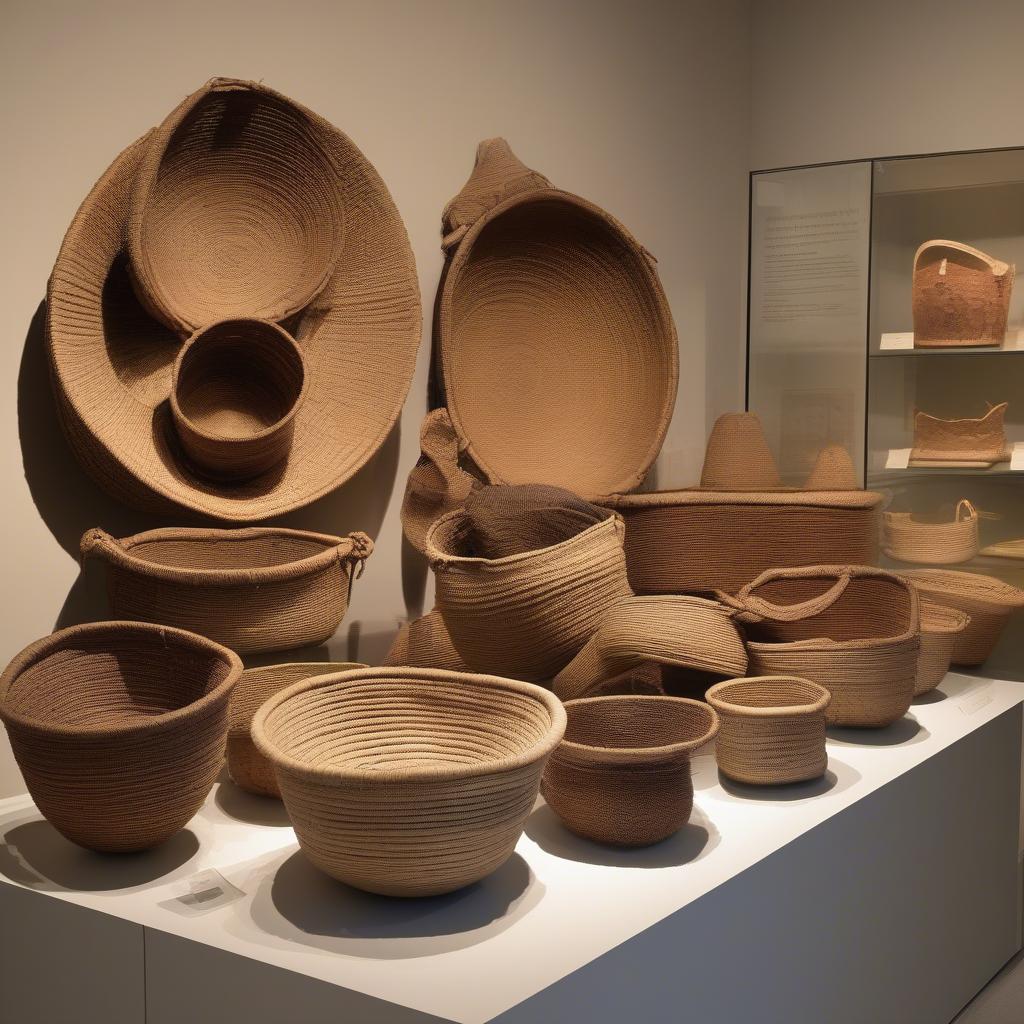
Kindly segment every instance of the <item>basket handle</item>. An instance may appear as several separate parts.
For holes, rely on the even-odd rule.
[[[793,604],[779,605],[747,592],[747,588],[727,602],[738,611],[737,617],[743,621],[759,621],[765,619],[781,622],[796,622],[821,613],[836,603],[849,586],[851,579],[850,572],[843,572],[837,576],[836,582],[827,590],[821,594],[802,602]],[[754,587],[758,581],[749,586]]]
[[[80,553],[82,558],[93,557],[100,557],[109,560],[120,560],[124,555],[124,550],[118,540],[99,527],[87,530],[83,535],[80,541]]]
[[[346,539],[349,543],[347,552],[339,546],[338,561],[349,566],[349,572],[350,582],[361,577],[365,567],[365,561],[372,553],[374,549],[374,543],[368,535],[360,531],[356,531],[348,534]]]

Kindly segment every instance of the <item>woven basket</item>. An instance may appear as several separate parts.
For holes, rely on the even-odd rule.
[[[912,513],[886,512],[884,516],[884,552],[891,558],[910,563],[939,565],[965,562],[977,555],[979,549],[978,512],[970,501],[963,499],[958,503],[953,521],[942,523],[925,522],[914,518]]]
[[[965,244],[946,240],[931,240],[922,244],[914,255],[912,303],[915,348],[1003,345],[1006,333],[1009,305],[1015,273],[1014,267]]]
[[[280,798],[280,792],[272,764],[258,751],[252,739],[251,727],[256,711],[273,695],[298,681],[317,676],[367,667],[359,663],[301,662],[253,668],[244,671],[232,693],[228,709],[227,756],[228,772],[233,782],[243,789],[257,795]]]
[[[717,418],[707,443],[700,481],[701,487],[711,490],[767,490],[781,487],[781,479],[773,456],[767,443],[759,417],[753,412],[723,414]]]
[[[965,612],[970,618],[970,622],[954,643],[951,661],[955,665],[975,667],[983,664],[991,654],[1013,612],[1024,606],[1024,592],[994,577],[955,570],[927,569],[906,571],[904,574],[924,597],[936,603]]]
[[[679,376],[675,327],[652,257],[615,219],[590,202],[551,186],[546,178],[524,166],[501,138],[481,142],[471,178],[443,213],[444,246],[448,259],[437,301],[438,366],[448,411],[465,450],[490,483],[547,483],[589,495],[631,489],[640,484],[660,450],[674,406]]]
[[[627,581],[622,520],[615,514],[561,543],[538,550],[491,560],[465,553],[473,524],[461,509],[440,518],[427,533],[426,550],[435,575],[436,602],[457,652],[473,670],[533,681],[548,681],[566,666],[592,636],[607,610],[618,600],[632,595]]]
[[[915,697],[930,692],[943,680],[949,669],[955,644],[970,623],[971,617],[962,611],[922,599],[920,604],[921,641],[914,693]]]
[[[1008,406],[1005,402],[990,408],[983,417],[945,420],[915,409],[913,445],[910,458],[912,464],[944,464],[983,467],[1011,459],[1012,450],[1005,437],[1004,418]]]
[[[251,731],[258,750],[274,764],[281,793],[303,851],[317,867],[341,881],[367,891],[398,896],[425,896],[453,891],[491,874],[511,856],[536,798],[545,763],[565,731],[565,711],[554,695],[534,685],[495,677],[419,669],[376,668],[342,673],[299,682],[269,699],[257,714]]]
[[[1001,541],[987,546],[981,549],[980,554],[987,556],[1017,560],[1024,560],[1024,538],[1018,538]]]
[[[915,589],[903,577],[878,569],[860,566],[817,566],[798,569],[769,570],[742,589],[732,602],[741,610],[736,618],[745,624],[750,675],[794,675],[826,686],[832,697],[826,716],[831,724],[862,727],[884,727],[904,716],[913,699],[920,646],[919,602]]]
[[[223,764],[229,695],[242,670],[240,659],[232,652],[198,635],[160,626],[125,622],[102,622],[63,629],[30,645],[13,660],[0,679],[0,714],[31,797],[44,817],[69,840],[88,849],[106,852],[134,852],[152,848],[179,832],[203,804]]]
[[[443,669],[453,671],[468,671],[468,667],[454,646],[441,613],[436,608],[427,614],[402,625],[383,662],[384,666],[400,666]]]
[[[805,679],[788,676],[766,676],[733,679],[716,684],[707,691],[706,700],[718,712],[720,727],[716,742],[716,757],[720,771],[732,780],[755,785],[770,785],[791,783],[819,778],[825,773],[828,760],[825,747],[826,727],[826,710],[831,700],[830,692],[823,686]]]
[[[598,842],[625,847],[645,846],[661,841],[679,830],[690,818],[694,799],[689,758],[692,752],[712,739],[718,730],[718,717],[714,709],[702,702],[677,697],[621,695],[585,698],[566,702],[567,724],[564,737],[545,769],[542,792],[546,802],[571,831]]]
[[[98,528],[87,531],[81,541],[82,554],[106,561],[110,611],[117,617],[177,626],[209,637],[241,653],[271,652],[320,643],[334,634],[346,611],[352,584],[374,545],[367,535],[355,532],[344,538],[281,528],[252,528],[232,530],[173,528],[153,530],[117,540]]]

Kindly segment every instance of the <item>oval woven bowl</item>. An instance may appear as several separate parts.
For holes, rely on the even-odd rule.
[[[977,555],[979,549],[978,512],[970,501],[963,499],[958,503],[953,520],[945,522],[931,522],[918,519],[911,513],[886,512],[884,516],[884,552],[890,558],[908,563],[946,565],[968,561]]]
[[[281,793],[303,851],[318,868],[341,881],[367,891],[396,896],[428,896],[453,891],[486,877],[510,858],[536,797],[545,763],[565,730],[565,711],[550,692],[530,684],[494,677],[427,669],[371,668],[302,681],[271,697],[256,715],[251,731],[258,750],[274,765]]]
[[[921,642],[914,693],[915,697],[931,691],[942,681],[949,669],[955,645],[971,621],[971,617],[962,611],[922,599],[920,603]]]
[[[825,710],[832,699],[826,687],[808,680],[790,676],[763,676],[727,680],[714,685],[706,693],[707,702],[718,712],[720,727],[716,742],[716,757],[720,771],[730,779],[754,785],[777,785],[821,778],[827,767]]]
[[[712,739],[718,731],[718,715],[708,704],[691,699],[656,695],[611,695],[566,701],[567,724],[564,739],[552,756],[545,771],[542,792],[546,802],[571,831],[598,842],[625,847],[645,846],[661,841],[679,830],[689,820],[694,800],[689,758],[692,752]]]
[[[955,640],[951,659],[952,664],[973,667],[983,664],[991,654],[1014,611],[1024,607],[1024,591],[993,577],[964,571],[938,569],[909,570],[903,574],[912,582],[921,595],[936,603],[962,611],[970,617],[968,625]]]
[[[137,291],[144,304],[167,325],[184,334],[223,318],[248,315],[279,321],[301,310],[324,288],[335,265],[343,235],[344,215],[337,174],[321,125],[305,109],[261,84],[216,77],[183,101],[153,134],[138,168],[129,219],[128,244]]]
[[[105,561],[111,613],[120,618],[168,624],[199,633],[244,654],[289,649],[323,642],[333,634],[346,613],[352,582],[374,546],[366,534],[354,533],[345,538],[282,528],[211,529],[170,528],[152,530],[117,540],[100,529],[88,530],[81,540],[81,554]]]
[[[229,774],[233,782],[241,788],[256,795],[280,798],[280,792],[272,765],[256,748],[251,735],[251,727],[254,716],[265,701],[284,688],[302,680],[316,676],[367,667],[358,663],[302,662],[273,665],[248,669],[243,672],[232,693],[228,709],[227,760]]]
[[[101,852],[134,852],[152,848],[179,832],[202,805],[223,764],[229,696],[243,668],[238,655],[207,639],[181,630],[130,622],[102,622],[63,629],[30,645],[12,661],[0,679],[0,714],[31,797],[44,817],[70,841]]]

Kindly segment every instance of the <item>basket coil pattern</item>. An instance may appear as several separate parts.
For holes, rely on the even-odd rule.
[[[975,418],[943,419],[915,409],[911,463],[946,463],[985,466],[1009,460],[1012,452],[1005,435],[1005,414],[1009,404],[1004,402],[990,408],[985,415]]]
[[[954,520],[944,523],[933,523],[916,520],[912,513],[886,512],[884,518],[885,541],[884,546],[885,554],[891,558],[909,563],[941,565],[968,561],[978,553],[979,547],[978,511],[970,501],[963,499],[957,505]]]
[[[565,730],[565,711],[550,692],[528,683],[480,675],[419,669],[378,668],[342,673],[299,682],[274,696],[258,711],[251,730],[258,749],[274,764],[281,793],[303,851],[315,866],[341,881],[367,891],[396,896],[427,896],[453,891],[487,876],[510,858],[536,798],[544,765]]]
[[[702,702],[683,698],[654,695],[612,695],[571,700],[566,703],[567,725],[564,739],[551,758],[544,775],[542,792],[547,803],[570,830],[593,841],[624,847],[646,846],[660,841],[677,832],[690,819],[693,803],[690,754],[713,738],[718,730],[718,717],[714,709]]]
[[[920,603],[921,631],[921,644],[914,693],[915,697],[928,693],[941,683],[949,669],[957,641],[969,625],[972,618],[963,611],[937,604],[923,598]]]
[[[134,852],[152,848],[179,832],[203,804],[223,764],[229,697],[242,669],[238,655],[200,636],[160,626],[127,622],[103,622],[63,629],[29,646],[11,662],[0,680],[0,714],[31,797],[45,818],[70,841],[95,851]]]
[[[825,744],[826,732],[826,710],[832,698],[825,687],[805,679],[785,676],[735,678],[716,684],[707,691],[706,699],[718,713],[720,726],[716,742],[716,757],[720,771],[732,780],[755,785],[777,785],[817,779],[825,773],[828,761]]]
[[[439,610],[435,609],[418,619],[403,623],[383,661],[384,665],[443,669],[453,671],[468,671],[468,667],[454,646],[443,618]]]

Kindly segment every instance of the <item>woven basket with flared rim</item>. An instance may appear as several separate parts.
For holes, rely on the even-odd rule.
[[[427,533],[427,554],[435,576],[436,601],[456,650],[473,670],[533,681],[548,681],[567,665],[595,632],[604,615],[615,602],[632,594],[627,581],[621,518],[613,514],[571,538],[553,546],[497,559],[482,558],[466,552],[472,524],[464,511],[458,510],[439,519]]]
[[[130,622],[102,622],[63,629],[30,645],[13,660],[0,679],[0,715],[32,799],[45,818],[68,839],[81,846],[102,852],[132,852],[150,849],[178,833],[201,807],[223,764],[229,696],[243,668],[238,655],[207,639],[181,630]]]
[[[258,750],[273,763],[283,799],[304,853],[319,869],[359,889],[395,896],[427,896],[453,891],[488,876],[510,858],[534,803],[544,766],[565,731],[565,712],[555,695],[531,684],[489,676],[421,669],[373,668],[325,676],[295,684],[270,698],[256,715],[251,731]]]
[[[730,599],[746,632],[750,674],[755,675],[794,675],[823,685],[833,696],[826,715],[831,724],[861,727],[884,727],[904,716],[913,699],[920,646],[920,621],[917,591],[905,578],[870,566],[830,566],[768,570]]]
[[[1005,436],[1004,423],[1008,402],[991,407],[984,416],[978,418],[942,419],[915,409],[913,443],[910,459],[912,463],[928,464],[935,463],[983,467],[1011,459],[1012,450]]]
[[[732,780],[755,785],[787,784],[819,778],[825,773],[828,760],[825,746],[826,728],[826,710],[832,698],[825,687],[806,679],[789,676],[763,676],[732,679],[716,684],[707,691],[706,700],[718,712],[720,727],[716,742],[716,757],[720,771]]]
[[[615,219],[590,202],[556,188],[520,162],[501,138],[480,143],[472,177],[443,213],[444,246],[448,259],[437,302],[439,373],[452,422],[470,457],[491,483],[546,483],[565,487],[581,494],[600,494],[637,487],[658,455],[672,414],[678,382],[678,356],[675,329],[653,258]]]
[[[253,668],[244,670],[231,695],[228,712],[227,748],[227,766],[232,781],[243,789],[257,795],[280,798],[280,793],[272,764],[257,750],[251,735],[251,727],[254,716],[265,701],[278,692],[299,681],[317,676],[367,667],[359,663],[301,662]]]
[[[104,174],[83,203],[69,229],[50,278],[47,303],[49,359],[60,418],[74,453],[97,482],[121,502],[158,513],[182,507],[233,523],[261,521],[307,505],[343,484],[381,447],[397,421],[413,375],[422,317],[414,260],[405,228],[381,178],[349,139],[316,115],[309,112],[337,169],[335,185],[346,213],[345,235],[327,287],[287,325],[304,354],[309,382],[306,398],[295,417],[293,441],[287,461],[248,483],[219,484],[194,474],[182,460],[167,407],[173,363],[183,340],[144,311],[133,292],[123,249],[130,201],[140,162],[152,134],[129,147]]]
[[[554,692],[563,700],[586,697],[598,691],[605,682],[648,663],[685,668],[713,674],[717,677],[742,675],[748,665],[742,637],[733,621],[733,611],[717,602],[696,597],[667,595],[625,598],[609,608],[592,636],[576,656],[552,681]]]
[[[658,695],[612,695],[568,701],[565,706],[567,718],[565,737],[552,756],[545,771],[542,792],[547,803],[570,830],[586,838],[615,846],[636,847],[657,843],[678,831],[690,818],[694,799],[689,759],[693,751],[711,740],[718,730],[718,717],[714,709],[701,701]]]
[[[468,671],[468,667],[454,646],[441,613],[436,608],[426,615],[403,624],[383,661],[384,665],[443,669],[454,671]]]
[[[354,532],[345,538],[282,528],[250,528],[233,530],[170,528],[149,531],[117,540],[98,528],[87,531],[80,542],[83,556],[95,557],[106,562],[110,612],[119,617],[167,624],[197,632],[242,653],[282,650],[325,642],[334,633],[347,610],[351,586],[374,547],[368,535]]]
[[[921,641],[914,693],[915,697],[929,692],[941,683],[949,669],[955,644],[970,623],[971,617],[962,611],[922,599],[920,605]]]
[[[922,596],[936,603],[965,612],[971,621],[955,640],[951,660],[952,664],[963,666],[980,666],[990,656],[1013,612],[1024,607],[1024,591],[991,576],[961,571],[937,569],[908,570],[903,574],[911,581]]]
[[[329,281],[344,239],[346,209],[337,182],[340,170],[321,121],[304,108],[261,84],[216,77],[183,101],[154,132],[136,174],[127,234],[132,270],[139,297],[156,316],[177,332],[188,333],[217,320],[241,315],[281,320],[305,308]]]
[[[910,563],[939,565],[965,562],[977,555],[979,549],[978,512],[970,500],[962,499],[957,505],[953,521],[946,522],[930,522],[917,519],[912,513],[898,512],[886,512],[884,516],[884,552],[891,558]]]
[[[1003,345],[1006,333],[1009,305],[1015,273],[1014,267],[965,244],[946,240],[931,240],[922,244],[914,256],[912,302],[915,348]]]

